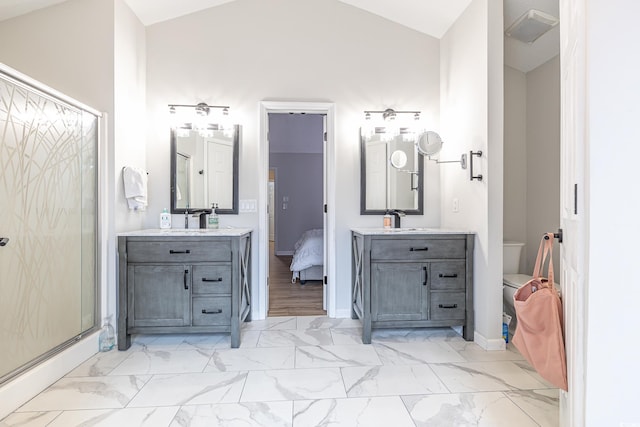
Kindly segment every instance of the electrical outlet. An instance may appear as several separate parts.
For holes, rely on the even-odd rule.
[[[452,203],[452,210],[454,213],[458,213],[459,211],[459,199],[457,198],[453,198]]]

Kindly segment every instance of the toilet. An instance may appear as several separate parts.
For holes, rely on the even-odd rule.
[[[523,285],[532,278],[532,276],[518,273],[519,269],[521,254],[524,243],[518,242],[513,242],[505,241],[503,244],[503,311],[512,317],[509,327],[510,336],[514,333],[516,325],[516,318],[513,299],[515,292]]]

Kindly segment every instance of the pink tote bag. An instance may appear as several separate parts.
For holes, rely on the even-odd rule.
[[[520,352],[544,379],[561,389],[567,390],[566,358],[563,334],[563,319],[562,304],[558,293],[555,287],[552,254],[554,238],[553,233],[546,233],[548,239],[542,238],[534,267],[533,278],[517,290],[514,296],[514,303],[517,320],[516,330],[512,341]],[[546,258],[548,258],[548,278],[542,277],[542,272]]]

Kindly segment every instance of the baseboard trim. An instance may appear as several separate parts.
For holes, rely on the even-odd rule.
[[[476,331],[474,333],[474,342],[485,350],[490,351],[502,351],[506,350],[506,344],[503,338],[493,339],[488,339]]]
[[[6,384],[0,388],[0,420],[14,411],[68,373],[93,355],[97,353],[99,331],[81,340],[69,348],[34,367]]]
[[[342,309],[338,310],[335,310],[335,318],[350,318],[351,316],[351,309]]]
[[[276,250],[275,255],[280,256],[293,256],[294,252],[292,251],[277,251]]]

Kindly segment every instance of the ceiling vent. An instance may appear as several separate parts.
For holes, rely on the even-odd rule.
[[[518,18],[505,32],[506,35],[525,43],[531,44],[540,37],[559,23],[558,19],[553,16],[535,9],[531,9]]]

